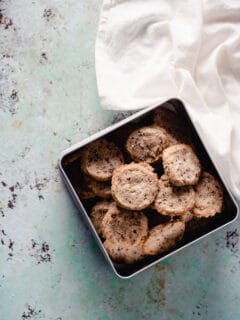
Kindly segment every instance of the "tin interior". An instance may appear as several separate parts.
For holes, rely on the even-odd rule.
[[[207,224],[203,219],[201,222],[201,228],[198,228],[194,231],[186,232],[184,238],[178,246],[162,255],[148,257],[144,260],[138,263],[132,265],[118,264],[113,262],[114,267],[117,274],[122,277],[129,277],[149,265],[182,247],[218,228],[232,221],[236,218],[238,210],[233,200],[224,184],[208,154],[195,129],[182,103],[178,100],[174,99],[169,101],[174,107],[177,116],[181,116],[183,125],[189,128],[192,142],[194,143],[195,151],[201,162],[203,169],[211,173],[222,181],[224,189],[224,204],[222,213],[207,219]],[[124,144],[129,133],[136,128],[145,125],[152,124],[153,110],[132,121],[123,125],[119,128],[112,131],[104,137],[115,142],[122,150],[127,163],[131,161],[128,155],[124,150]],[[80,165],[80,152],[82,147],[81,147],[65,155],[61,160],[61,167],[67,177],[69,183],[74,189],[77,195],[79,185],[82,183],[79,175]],[[167,219],[150,209],[144,210],[144,211],[147,216],[151,216],[151,221],[149,226],[151,227],[160,223]],[[101,199],[96,197],[96,198],[88,200],[82,200],[78,197],[77,201],[82,203],[85,212],[88,214],[95,203]],[[163,171],[162,166],[156,170],[160,178]]]

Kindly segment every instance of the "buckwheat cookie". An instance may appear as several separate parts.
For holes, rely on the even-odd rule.
[[[128,138],[126,142],[126,148],[131,157],[133,161],[138,162],[156,163],[160,160],[162,156],[162,152],[168,145],[168,140],[167,135],[165,130],[155,125],[151,126],[146,126],[138,129],[132,132]]]
[[[111,179],[113,171],[124,163],[124,159],[122,154],[119,148],[112,142],[110,142],[105,139],[99,139],[86,146],[83,150],[82,155],[82,159],[81,163],[82,169],[86,174],[88,174],[95,179],[99,181],[106,181]]]
[[[115,206],[111,207],[106,214],[103,219],[102,226],[102,231],[105,238],[113,243],[119,244],[123,244],[129,246],[136,245],[140,243],[146,236],[148,232],[148,221],[146,217],[142,212],[130,211],[125,209],[119,208],[115,205]]]
[[[114,261],[119,262],[123,262],[127,264],[131,264],[139,261],[143,259],[145,256],[143,252],[143,246],[142,242],[134,245],[129,246],[125,244],[119,243],[114,243],[108,240],[106,240],[103,244],[109,255]]]
[[[200,218],[205,217],[205,218],[214,216],[216,213],[220,213],[222,211],[223,201],[223,188],[219,180],[214,177],[210,174],[206,172],[204,172],[196,188],[196,192],[195,205],[193,211],[194,216]]]
[[[154,123],[161,127],[165,128],[167,130],[172,130],[172,128],[180,128],[180,125],[181,123],[178,117],[177,113],[165,107],[170,107],[171,109],[172,105],[169,103],[165,103],[160,107],[155,110],[153,119]]]
[[[163,175],[159,181],[159,191],[155,200],[153,207],[160,213],[164,215],[175,216],[183,215],[185,213],[190,210],[194,207],[195,199],[195,193],[192,187],[188,186],[182,187],[176,187],[172,186],[167,176]]]
[[[93,224],[98,234],[103,237],[102,226],[102,222],[104,217],[109,210],[111,208],[114,206],[114,202],[112,201],[99,201],[101,202],[97,202],[93,207],[90,213],[90,217]]]
[[[92,179],[89,185],[95,195],[102,198],[110,198],[111,196],[111,185],[110,181],[99,181]]]
[[[189,143],[190,141],[188,134],[187,128],[185,126],[182,119],[178,114],[171,110],[164,108],[160,108],[156,109],[154,113],[154,120],[153,118],[154,123],[158,125],[160,127],[164,128],[166,131],[170,147],[172,145],[183,143]],[[164,106],[171,106],[171,104],[169,103],[165,103]]]
[[[81,199],[86,200],[93,198],[96,196],[91,187],[90,181],[90,177],[82,172],[80,171],[79,175],[73,178],[74,182],[74,186],[76,191],[78,195]]]
[[[204,229],[209,226],[209,225],[212,221],[210,220],[214,218],[198,218],[193,216],[191,220],[185,222],[186,224],[186,230],[185,230],[187,234],[191,234],[192,235],[196,233],[202,232],[206,232]]]
[[[181,216],[181,220],[185,222],[186,223],[190,222],[193,218],[193,213],[190,211],[188,211],[182,215]]]
[[[201,173],[201,167],[200,162],[196,155],[190,146],[185,144],[179,144],[177,145],[171,146],[164,150],[162,155],[163,165],[165,173],[169,178],[170,182],[175,186],[195,185],[198,181]]]
[[[158,180],[157,175],[153,172],[153,168],[149,165],[145,163],[129,163],[131,164],[124,165],[115,170],[113,174],[112,181],[112,195],[117,204],[122,207],[131,210],[141,210],[148,207],[154,200],[157,194],[158,188]]]
[[[190,139],[186,129],[184,131],[183,126],[180,130],[180,128],[178,129],[166,130],[169,143],[169,146],[172,146],[178,144],[187,144],[192,145],[192,143]]]
[[[143,252],[147,255],[154,255],[161,254],[167,251],[176,246],[176,245],[182,238],[184,234],[185,228],[185,223],[181,221],[172,221],[165,224],[162,224],[158,225],[150,230],[148,236],[145,241],[143,245]]]

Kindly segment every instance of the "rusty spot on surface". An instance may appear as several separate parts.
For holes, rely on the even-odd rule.
[[[34,252],[30,254],[33,257],[37,260],[37,264],[45,263],[47,262],[51,262],[52,258],[50,253],[50,249],[49,245],[45,240],[41,245],[34,240],[32,238],[32,246],[31,246],[34,251]]]
[[[47,57],[46,52],[42,52],[41,55],[42,58],[46,60],[48,60]]]
[[[14,205],[12,201],[10,199],[8,202],[8,208],[13,209],[14,207]]]
[[[3,54],[2,57],[5,58],[12,58],[13,56],[7,53],[5,54]]]
[[[17,203],[17,196],[18,198],[17,190],[21,190],[24,186],[22,185],[18,182],[16,182],[16,183],[8,188],[8,189],[10,192],[10,193],[7,204],[6,205],[9,209],[13,209],[14,208],[16,203]],[[3,208],[0,207],[0,212],[3,217],[5,216],[5,211],[4,213]],[[1,181],[1,183],[3,187],[7,187],[7,183],[3,181]]]
[[[39,315],[42,311],[41,309],[37,310],[33,307],[32,307],[29,305],[27,305],[27,311],[24,311],[21,317],[23,319],[29,319],[33,317],[35,318],[35,316]]]
[[[18,94],[18,92],[14,89],[13,89],[11,94],[10,97],[12,100],[16,102],[19,101]]]
[[[146,291],[147,299],[147,303],[151,304],[155,304],[158,308],[162,308],[165,304],[166,300],[164,291],[165,287],[165,276],[162,276],[162,277],[155,279],[155,278],[151,280],[148,286]]]
[[[48,8],[44,9],[43,17],[48,21],[52,20],[50,19],[52,18],[56,15],[55,14],[51,8],[46,9]]]
[[[8,248],[12,250],[13,250],[14,240],[13,242],[10,238]]]
[[[4,29],[8,29],[9,27],[13,25],[12,19],[4,16],[3,12],[4,11],[0,9],[0,24],[4,26]]]
[[[8,185],[3,181],[1,181],[2,186],[5,187]]]
[[[155,268],[158,273],[158,275],[151,280],[148,286],[146,292],[149,305],[150,304],[154,304],[156,305],[158,309],[160,309],[165,306],[166,300],[165,292],[166,276],[168,272],[173,270],[169,264],[160,264],[162,263],[155,265]]]
[[[225,239],[226,241],[226,247],[234,254],[236,254],[238,252],[238,248],[239,236],[237,229],[234,230],[228,231],[227,231]]]
[[[38,243],[34,240],[32,238],[31,242],[32,240],[32,248],[35,248]]]

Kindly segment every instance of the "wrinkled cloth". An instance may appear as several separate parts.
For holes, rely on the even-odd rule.
[[[104,109],[121,110],[134,110],[162,102],[174,97],[182,100],[199,131],[201,136],[235,195],[240,199],[240,1],[226,0],[193,1],[189,0],[105,0],[103,2],[96,42],[96,49],[95,54],[97,83],[100,101]]]

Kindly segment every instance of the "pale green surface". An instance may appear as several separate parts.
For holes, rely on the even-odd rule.
[[[101,0],[87,1],[13,0],[0,2],[3,16],[0,27],[1,55],[1,67],[0,84],[1,88],[0,119],[1,130],[0,179],[8,185],[0,184],[0,251],[0,320],[43,319],[55,320],[160,319],[197,319],[240,320],[240,264],[239,237],[237,230],[227,243],[226,231],[239,229],[239,221],[233,224],[160,264],[129,280],[118,279],[107,265],[94,240],[80,218],[75,207],[60,178],[56,165],[59,152],[122,117],[116,113],[103,111],[99,105],[96,88],[94,66],[94,44]],[[49,245],[45,252],[41,251],[44,241]],[[16,184],[14,191],[8,189]],[[8,25],[11,18],[13,25]],[[51,258],[48,262],[48,252]]]

